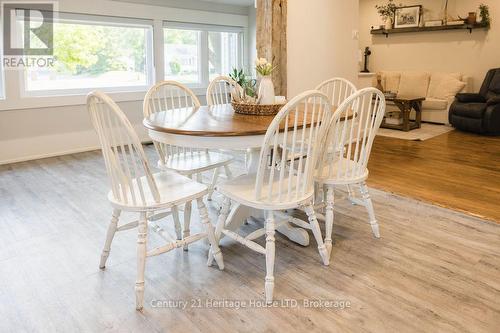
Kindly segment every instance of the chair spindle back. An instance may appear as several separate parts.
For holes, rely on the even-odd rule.
[[[108,175],[110,180],[112,192],[115,200],[126,205],[139,206],[145,206],[147,202],[147,197],[150,193],[156,202],[160,202],[160,195],[156,184],[152,176],[149,164],[140,141],[130,122],[122,111],[110,97],[101,92],[96,91],[89,94],[87,98],[87,108],[93,125],[98,135]]]
[[[212,80],[209,85],[206,93],[207,103],[209,106],[216,105],[227,104],[231,103],[232,98],[231,93],[234,89],[238,90],[241,89],[238,83],[229,77],[227,76],[220,76]]]
[[[330,98],[331,104],[335,110],[342,102],[357,91],[357,89],[354,84],[347,80],[343,78],[332,78],[320,84],[316,89],[324,93]]]
[[[276,116],[268,129],[262,146],[255,190],[256,199],[272,203],[288,202],[299,199],[313,191],[313,182],[314,170],[316,166],[318,153],[330,118],[332,114],[329,100],[325,94],[314,90],[300,94],[285,105]]]
[[[366,170],[374,139],[382,122],[385,113],[386,103],[383,93],[374,88],[367,88],[359,91],[345,100],[334,113],[326,135],[327,147],[321,157],[319,164],[319,178],[324,178],[340,180],[346,180],[362,177]],[[328,155],[328,151],[335,151],[336,153]]]
[[[187,87],[175,81],[162,81],[152,87],[145,96],[143,107],[143,113],[146,118],[160,111],[168,111],[165,115],[169,120],[173,120],[182,123],[188,116],[189,112],[193,111],[200,106],[200,102],[194,93]],[[158,163],[165,164],[171,157],[177,157],[188,154],[193,154],[202,151],[206,151],[190,147],[185,147],[170,145],[155,141],[153,141],[156,150],[160,158]]]

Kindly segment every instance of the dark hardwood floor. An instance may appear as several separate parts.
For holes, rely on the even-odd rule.
[[[370,186],[376,188],[421,200],[495,221],[500,223],[500,137],[487,137],[461,132],[456,130],[425,141],[409,141],[378,136],[375,141],[369,165],[370,175],[368,182]]]

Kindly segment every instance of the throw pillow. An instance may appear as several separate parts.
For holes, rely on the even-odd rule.
[[[427,94],[428,97],[433,98],[440,98],[437,91],[438,86],[440,85],[443,80],[449,79],[449,77],[452,77],[456,79],[461,81],[463,77],[461,73],[449,73],[435,72],[431,74],[431,75],[428,93]]]
[[[426,72],[403,72],[401,75],[401,79],[399,89],[397,94],[401,96],[412,97],[427,97],[427,95],[429,84],[430,74]]]
[[[400,72],[388,71],[381,71],[379,74],[381,75],[382,81],[382,85],[385,91],[396,92],[397,92],[399,88],[400,80],[401,75]]]
[[[458,80],[452,77],[447,77],[441,81],[439,85],[435,88],[435,96],[431,97],[445,100],[449,100],[454,98],[466,85],[466,83]]]

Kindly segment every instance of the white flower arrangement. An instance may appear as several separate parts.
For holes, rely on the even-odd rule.
[[[266,58],[258,58],[255,62],[256,67],[255,68],[256,72],[260,74],[262,76],[267,76],[271,75],[274,70],[277,67],[273,67],[271,63],[268,62]]]

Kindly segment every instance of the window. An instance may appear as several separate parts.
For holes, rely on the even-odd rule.
[[[175,80],[187,84],[202,83],[200,63],[200,49],[201,31],[193,30],[169,29],[165,29],[164,37],[165,41],[165,68],[166,78],[170,80]]]
[[[243,28],[232,27],[166,22],[164,27],[165,63],[165,79],[170,80],[175,80],[195,88],[204,88],[208,86],[209,81],[217,76],[229,74],[233,68],[239,68],[243,67]]]
[[[49,68],[29,68],[24,71],[24,94],[39,96],[84,93],[94,89],[99,89],[107,91],[126,91],[143,90],[154,82],[153,68],[152,35],[152,23],[148,21],[82,15],[60,14],[58,19],[54,23],[54,66]]]

